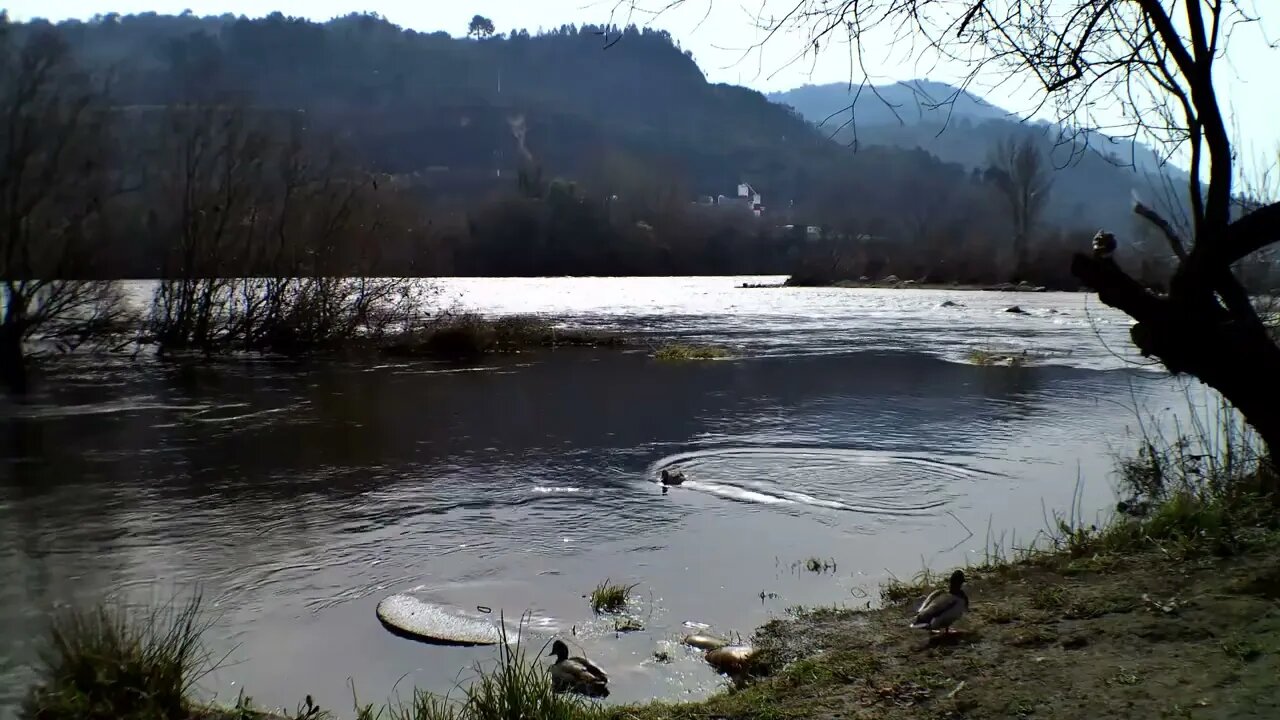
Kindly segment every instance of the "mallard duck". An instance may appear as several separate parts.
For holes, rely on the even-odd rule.
[[[547,656],[555,656],[556,662],[550,666],[550,673],[553,683],[553,688],[558,692],[570,691],[592,696],[607,696],[609,692],[607,688],[608,676],[602,669],[585,657],[570,657],[567,645],[562,640],[556,640],[552,645],[551,651]]]
[[[714,650],[728,646],[730,643],[726,640],[707,633],[694,633],[683,638],[682,642],[692,647],[704,650]]]
[[[686,479],[685,474],[680,470],[675,470],[663,469],[661,473],[661,483],[665,486],[681,485]]]
[[[916,629],[924,629],[932,631],[941,630],[951,632],[951,625],[964,615],[969,605],[969,599],[961,587],[965,580],[964,575],[959,569],[951,574],[948,591],[935,590],[922,602],[910,627]]]
[[[742,673],[748,668],[755,653],[754,647],[738,645],[728,645],[708,651],[704,655],[704,659],[719,672],[731,675],[738,675]]]

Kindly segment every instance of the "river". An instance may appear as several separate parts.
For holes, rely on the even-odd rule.
[[[654,361],[644,346],[625,351],[566,350],[495,358],[474,369],[428,363],[225,363],[192,367],[143,362],[72,361],[24,403],[0,399],[0,716],[12,714],[29,678],[28,666],[50,609],[114,594],[131,603],[199,590],[217,617],[208,645],[229,661],[202,682],[202,692],[231,702],[242,687],[259,702],[292,707],[307,693],[328,707],[350,710],[352,678],[362,700],[379,700],[413,686],[446,692],[494,649],[431,647],[392,636],[375,619],[377,601],[396,591],[512,617],[528,612],[537,647],[554,632],[611,672],[612,702],[703,695],[722,683],[695,654],[676,652],[668,665],[652,661],[653,649],[688,632],[686,620],[743,636],[790,605],[866,604],[883,578],[980,559],[991,542],[1025,543],[1046,525],[1047,513],[1071,510],[1090,520],[1115,502],[1110,476],[1114,454],[1131,449],[1139,418],[1183,416],[1200,391],[1155,372],[1128,348],[1128,320],[1088,295],[825,289],[745,289],[737,286],[782,278],[449,279],[440,281],[442,300],[488,313],[539,312],[577,324],[735,347],[737,359],[675,364]],[[583,595],[605,577],[637,584],[643,631],[618,636],[607,619],[594,618]],[[971,349],[1034,352],[1029,367],[979,367],[964,362]],[[673,463],[686,469],[690,482],[663,495],[655,475]],[[835,563],[832,571],[811,574],[799,565],[811,555]]]

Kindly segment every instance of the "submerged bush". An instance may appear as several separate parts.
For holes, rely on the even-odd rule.
[[[169,605],[144,613],[131,612],[122,606],[103,605],[87,610],[69,610],[56,615],[49,626],[48,644],[36,669],[38,679],[22,705],[21,718],[33,720],[155,720],[186,717],[189,691],[202,675],[212,669],[200,638],[209,625],[202,617],[199,597],[181,605]]]
[[[400,355],[468,359],[495,352],[510,352],[538,348],[571,347],[598,347],[624,345],[627,339],[619,335],[589,330],[568,330],[559,328],[549,319],[522,315],[488,318],[472,313],[443,315],[404,334],[387,345],[386,351]]]

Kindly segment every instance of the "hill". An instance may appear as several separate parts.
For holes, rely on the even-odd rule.
[[[1058,124],[1024,119],[968,91],[943,83],[927,80],[915,80],[886,85],[852,89],[846,84],[807,85],[788,91],[768,94],[770,100],[793,108],[834,140],[847,145],[878,146],[924,150],[942,160],[980,171],[989,165],[991,149],[1005,137],[1031,137],[1054,168],[1054,185],[1048,215],[1056,223],[1087,217],[1090,224],[1126,232],[1135,226],[1131,210],[1134,196],[1155,207],[1165,202],[1170,189],[1184,195],[1189,177],[1182,169],[1158,163],[1150,146],[1089,131],[1083,138]]]
[[[370,167],[386,173],[437,172],[451,175],[451,183],[469,174],[513,178],[523,159],[531,159],[550,174],[581,178],[589,176],[606,149],[620,149],[666,164],[689,184],[689,193],[731,193],[744,178],[769,187],[774,194],[795,195],[797,190],[778,166],[803,164],[828,151],[824,139],[801,119],[745,88],[708,83],[692,58],[665,33],[629,27],[606,49],[606,28],[568,25],[537,36],[517,29],[504,36],[472,40],[402,29],[375,15],[349,15],[321,24],[276,13],[262,19],[144,14],[58,24],[82,60],[95,68],[116,67],[113,95],[124,105],[150,105],[233,100],[258,108],[304,109],[311,120],[342,135]]]
[[[966,118],[972,121],[1016,118],[1013,113],[996,106],[969,92],[944,83],[922,79],[877,86],[856,87],[841,83],[814,85],[808,84],[787,91],[768,93],[769,101],[792,107],[806,119],[831,133],[855,116],[859,124],[871,126],[885,124],[938,125],[950,118]]]
[[[861,258],[841,265],[854,275],[886,273],[970,282],[1004,281],[1011,219],[989,176],[972,171],[992,141],[980,122],[999,123],[1004,111],[962,94],[970,141],[937,146],[919,141],[935,110],[917,103],[917,124],[880,123],[876,142],[854,151],[795,112],[750,89],[708,82],[691,55],[665,32],[629,27],[565,26],[534,35],[520,29],[462,38],[401,28],[376,15],[354,14],[319,23],[275,13],[260,19],[145,14],[5,25],[6,35],[18,46],[45,33],[61,37],[78,67],[110,82],[105,101],[117,118],[111,155],[129,178],[180,178],[178,145],[196,131],[228,141],[223,158],[247,152],[259,187],[242,189],[245,216],[236,220],[247,235],[264,233],[258,216],[265,200],[278,201],[302,135],[313,156],[327,143],[347,171],[381,178],[382,200],[363,195],[363,212],[397,216],[367,221],[380,228],[404,227],[371,247],[352,219],[350,254],[375,256],[382,273],[574,274],[790,272],[803,256]],[[152,183],[109,208],[120,216],[100,226],[118,234],[114,261],[129,275],[177,272],[186,254],[166,249],[182,219],[162,186]],[[1054,239],[1060,249],[1088,242],[1062,231],[1097,228],[1107,206],[1129,223],[1127,185],[1114,168],[1098,166],[1081,174],[1084,191],[1055,189],[1055,221],[1035,227],[1036,241]],[[737,197],[742,183],[762,195],[759,221]],[[948,87],[922,82],[905,91],[911,98],[936,97]],[[231,211],[210,198],[209,209],[224,216]],[[1065,274],[1061,251],[1047,262]],[[280,209],[279,223],[292,222],[294,210]],[[305,166],[315,173],[322,164],[315,156]],[[729,206],[703,199],[729,195]],[[251,133],[235,141],[228,127]],[[233,260],[254,254],[227,250]],[[172,256],[168,270],[156,258]]]

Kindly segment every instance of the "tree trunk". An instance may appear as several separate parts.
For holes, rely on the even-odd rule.
[[[1190,374],[1216,390],[1235,407],[1258,434],[1272,459],[1280,458],[1280,348],[1261,324],[1246,322],[1223,309],[1207,294],[1200,299],[1185,300],[1176,295],[1169,298],[1155,296],[1123,271],[1108,257],[1096,257],[1079,254],[1073,258],[1072,272],[1084,283],[1097,291],[1102,302],[1124,312],[1137,321],[1131,330],[1131,338],[1144,356],[1155,356],[1174,374]]]
[[[15,324],[0,324],[0,379],[12,394],[24,394],[28,388],[28,378],[26,358],[23,350],[22,333]]]

